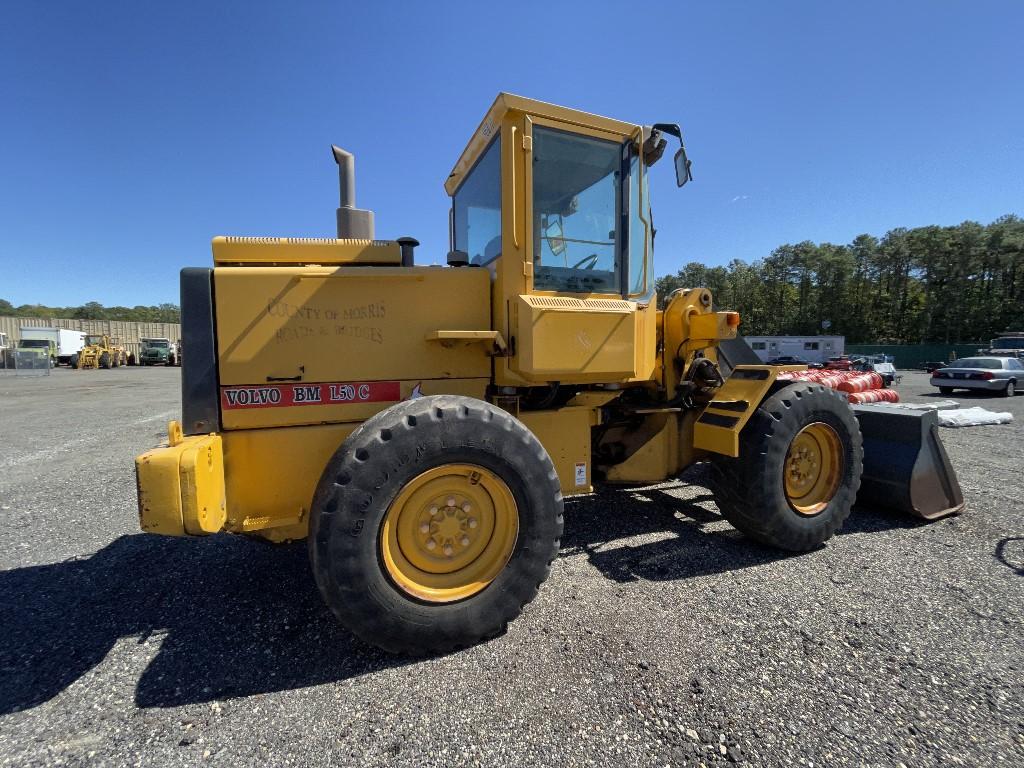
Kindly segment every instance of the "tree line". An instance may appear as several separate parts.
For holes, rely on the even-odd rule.
[[[0,299],[0,316],[77,319],[173,323],[180,323],[180,308],[176,304],[167,303],[151,306],[137,305],[133,307],[118,306],[106,307],[97,302],[89,302],[81,306],[63,307],[54,307],[37,304],[26,304],[15,306],[5,299]]]
[[[880,238],[864,233],[845,245],[809,242],[781,245],[763,259],[748,263],[736,258],[726,266],[709,267],[695,262],[686,264],[678,273],[658,278],[657,286],[661,300],[676,288],[705,286],[712,291],[716,307],[740,311],[744,335],[809,335],[824,333],[845,335],[848,343],[985,342],[1006,330],[1024,330],[1024,219],[1008,214],[986,225],[967,220],[959,225],[893,229]]]
[[[823,332],[827,320],[827,333],[844,335],[849,343],[986,342],[1007,329],[1024,330],[1024,219],[1008,214],[986,225],[967,220],[959,225],[893,229],[880,238],[864,233],[846,245],[806,242],[778,246],[766,258],[749,263],[736,259],[725,266],[710,267],[693,261],[674,274],[657,278],[657,288],[661,302],[676,287],[707,287],[712,291],[716,306],[740,311],[744,335],[811,335]],[[0,316],[180,323],[180,308],[174,304],[105,307],[96,301],[73,307],[52,307],[34,304],[16,306],[0,298]]]

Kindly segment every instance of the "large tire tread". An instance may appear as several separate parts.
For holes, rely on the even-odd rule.
[[[401,402],[366,421],[350,435],[328,463],[319,484],[312,507],[308,545],[314,578],[328,606],[341,622],[357,636],[392,653],[410,656],[454,651],[500,635],[536,595],[558,551],[563,528],[563,504],[558,477],[546,451],[534,435],[512,415],[482,400],[440,394]],[[391,583],[379,554],[379,528],[390,504],[405,483],[439,463],[476,463],[496,473],[508,484],[519,506],[520,532],[509,563],[490,585],[476,595],[455,603],[428,604],[406,595]]]
[[[733,526],[758,543],[795,552],[807,551],[817,548],[840,528],[850,513],[859,489],[863,452],[859,426],[843,395],[819,384],[797,383],[780,388],[768,397],[755,412],[740,434],[740,457],[715,456],[711,463],[710,483],[721,513]],[[839,487],[826,508],[814,516],[804,516],[792,510],[786,500],[782,469],[792,439],[802,427],[815,421],[824,421],[835,428],[843,445],[846,459]]]

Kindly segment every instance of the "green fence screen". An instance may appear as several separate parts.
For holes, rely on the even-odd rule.
[[[949,362],[953,360],[977,354],[978,350],[986,346],[980,343],[966,344],[934,344],[900,345],[885,345],[855,344],[847,345],[846,352],[849,356],[879,354],[892,355],[895,359],[895,367],[902,369],[912,369],[921,368],[923,363],[933,361]]]

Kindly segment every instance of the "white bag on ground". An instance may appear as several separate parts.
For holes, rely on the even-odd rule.
[[[986,425],[993,425],[1009,423],[1014,419],[1010,412],[993,412],[981,407],[973,407],[957,410],[941,410],[937,412],[940,426],[955,427]]]
[[[901,403],[891,404],[895,407],[913,410],[938,410],[958,408],[960,404],[954,400],[948,399],[924,403]]]

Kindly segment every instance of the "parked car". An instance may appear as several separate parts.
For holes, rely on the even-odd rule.
[[[797,356],[781,356],[769,360],[765,363],[768,365],[808,365],[809,362]]]
[[[823,368],[835,370],[851,370],[853,366],[853,362],[847,355],[830,357],[825,364]]]
[[[967,389],[993,392],[1006,396],[1013,396],[1019,386],[1024,386],[1024,365],[1016,358],[987,356],[966,358],[956,361],[949,366],[933,372],[930,383],[937,387],[942,394],[950,394],[956,389]]]
[[[939,369],[947,367],[947,363],[939,361],[928,361],[921,363],[920,367],[927,373],[931,373]]]

